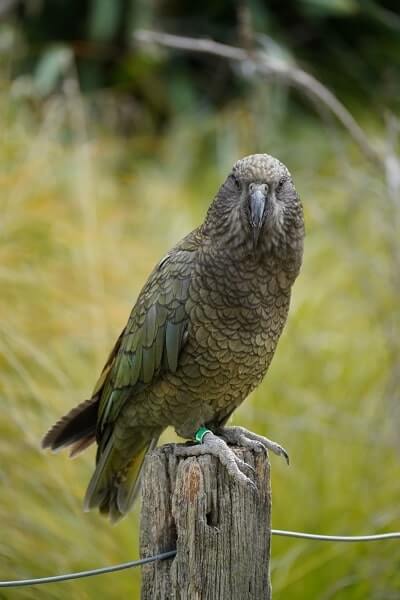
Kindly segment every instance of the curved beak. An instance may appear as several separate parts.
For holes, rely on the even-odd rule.
[[[267,199],[265,185],[254,186],[249,195],[250,223],[252,230],[254,247],[258,246],[257,245],[261,229],[264,222]]]

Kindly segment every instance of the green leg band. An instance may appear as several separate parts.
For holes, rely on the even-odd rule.
[[[208,433],[212,433],[210,430],[204,427],[200,427],[195,434],[195,439],[200,445],[203,441],[204,436]]]

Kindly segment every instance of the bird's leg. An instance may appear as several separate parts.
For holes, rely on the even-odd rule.
[[[228,444],[236,445],[249,448],[260,451],[267,449],[278,455],[283,456],[289,465],[289,456],[286,450],[282,446],[267,438],[256,434],[242,427],[236,426],[225,426],[217,429],[217,434]]]
[[[201,428],[202,434],[200,441],[196,433],[196,439],[201,442],[194,446],[176,445],[174,451],[175,455],[184,457],[197,456],[206,454],[210,454],[218,458],[221,463],[226,469],[230,475],[240,483],[248,486],[252,488],[256,487],[254,483],[248,476],[255,472],[252,467],[242,460],[230,449],[225,441],[208,430]]]

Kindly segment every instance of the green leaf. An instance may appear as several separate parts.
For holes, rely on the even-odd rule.
[[[117,31],[120,13],[121,11],[121,2],[118,0],[93,0],[89,20],[89,37],[94,40],[101,41],[110,41]]]
[[[72,58],[72,52],[68,47],[59,45],[50,47],[42,54],[37,64],[34,74],[34,84],[37,91],[41,96],[46,96],[53,92],[62,77],[64,76],[71,64]]]

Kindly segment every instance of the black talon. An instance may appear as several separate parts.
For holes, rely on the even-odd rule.
[[[240,459],[237,462],[238,467],[243,471],[247,470],[250,474],[254,475],[255,473],[255,469],[250,465],[244,461]]]

